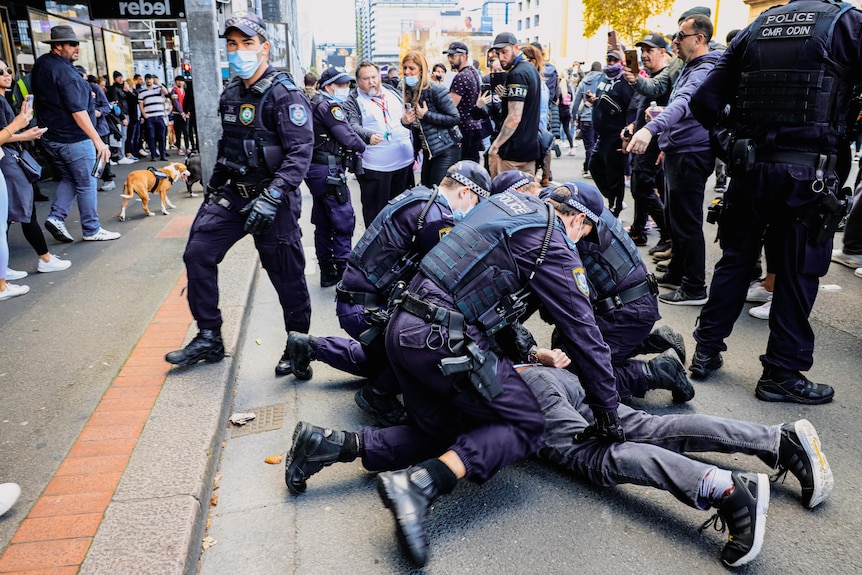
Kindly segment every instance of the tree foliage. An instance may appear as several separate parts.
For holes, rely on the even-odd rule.
[[[611,29],[616,31],[620,42],[631,45],[648,32],[645,28],[647,18],[671,10],[675,0],[583,0],[584,10],[583,16],[585,27],[584,32],[586,37],[591,37],[604,25],[608,25]]]

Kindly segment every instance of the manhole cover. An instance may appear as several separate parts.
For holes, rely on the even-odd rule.
[[[231,437],[236,437],[280,429],[283,427],[284,419],[284,404],[273,405],[255,408],[247,410],[256,413],[256,418],[243,426],[231,425]]]

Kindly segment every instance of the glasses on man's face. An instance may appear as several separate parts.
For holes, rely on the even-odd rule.
[[[681,31],[679,31],[676,35],[675,40],[676,42],[681,43],[685,38],[699,35],[699,33],[685,33]]]
[[[2,73],[4,75],[13,75],[14,73],[13,69],[7,67],[7,68],[4,69],[0,68],[0,73]]]
[[[77,47],[79,46],[79,42],[68,42],[64,44],[71,47]]]

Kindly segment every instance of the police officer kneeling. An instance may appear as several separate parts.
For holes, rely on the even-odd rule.
[[[219,362],[225,355],[221,334],[222,317],[218,305],[217,267],[228,250],[246,234],[253,234],[256,248],[279,297],[287,330],[307,331],[310,323],[311,306],[304,275],[305,261],[298,222],[301,205],[299,186],[309,166],[313,141],[308,100],[289,75],[268,65],[269,44],[263,22],[257,15],[242,11],[236,13],[224,23],[229,65],[235,76],[221,95],[219,107],[224,132],[218,146],[218,159],[207,188],[206,199],[197,213],[183,257],[187,268],[189,305],[200,332],[185,348],[166,354],[166,362],[186,367],[200,361]]]

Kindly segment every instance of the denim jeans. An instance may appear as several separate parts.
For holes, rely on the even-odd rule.
[[[780,425],[770,426],[698,414],[656,416],[620,404],[618,412],[627,439],[626,443],[607,443],[594,438],[575,443],[572,438],[593,422],[592,410],[584,401],[584,391],[576,376],[565,370],[542,367],[524,369],[520,374],[538,400],[546,420],[544,444],[539,451],[539,456],[578,474],[596,485],[607,487],[627,483],[653,487],[667,491],[683,502],[695,508],[703,508],[703,502],[697,497],[704,474],[716,466],[687,457],[684,453],[701,452],[739,453],[757,456],[769,465],[776,465],[780,438]]]
[[[77,201],[83,235],[94,235],[101,229],[97,209],[97,180],[90,175],[96,160],[95,147],[89,139],[73,143],[61,143],[42,138],[45,151],[51,156],[60,174],[61,180],[57,188],[49,217],[65,221],[73,202]]]

